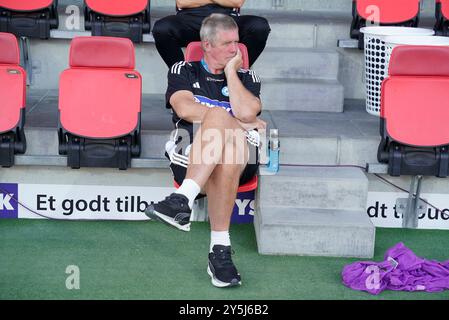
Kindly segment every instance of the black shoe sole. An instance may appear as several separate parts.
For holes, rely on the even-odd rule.
[[[149,205],[145,211],[145,214],[150,218],[154,220],[159,221],[165,224],[178,230],[180,230],[186,232],[190,231],[190,223],[189,223],[185,225],[181,225],[179,224],[171,218],[167,217],[164,215],[160,213],[155,210],[154,205]]]
[[[211,278],[211,283],[216,287],[222,288],[229,287],[234,287],[239,286],[241,285],[241,281],[225,282],[223,282],[217,279],[213,273],[209,265],[208,264],[207,271],[208,274]]]

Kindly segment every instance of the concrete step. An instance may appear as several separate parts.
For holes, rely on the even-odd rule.
[[[68,68],[69,57],[70,39],[54,39],[48,40],[30,39],[30,47],[32,68],[33,72],[32,79],[31,88],[39,90],[47,89],[56,90],[59,88],[59,78],[62,71]],[[167,75],[168,69],[159,55],[155,47],[154,43],[135,44],[136,66],[136,70],[142,74],[142,87],[143,93],[158,94],[164,94],[167,86]],[[52,53],[51,59],[49,59],[48,52]]]
[[[251,13],[263,15],[269,20],[272,30],[267,43],[267,47],[260,57],[263,67],[258,68],[263,75],[262,80],[266,77],[274,78],[279,77],[292,77],[326,79],[336,79],[338,72],[338,58],[332,53],[336,45],[338,39],[347,37],[350,20],[344,13],[334,13],[318,14],[313,12],[265,10]],[[60,6],[61,20],[60,28],[54,32],[65,33],[62,39],[52,39],[48,40],[30,39],[30,47],[32,71],[31,89],[57,89],[61,72],[68,67],[68,56],[70,44],[70,32],[75,36],[84,32],[83,19],[80,20],[80,28],[75,30],[67,30],[67,25],[64,21],[70,16]],[[143,75],[143,92],[151,94],[163,94],[166,89],[166,80],[167,68],[158,54],[154,43],[136,44],[136,69]],[[153,21],[171,12],[167,10],[156,9]],[[310,52],[299,50],[303,48],[333,48],[328,51],[316,51]],[[272,58],[277,50],[284,56],[285,54],[291,57],[276,60]],[[52,52],[51,64],[48,58],[48,52]],[[363,95],[357,94],[348,96],[359,98]],[[298,56],[295,56],[295,49],[299,49]],[[329,59],[327,65],[324,59]],[[290,70],[286,70],[290,63]],[[308,66],[306,62],[312,62]],[[347,90],[350,95],[353,92]]]
[[[279,129],[281,143],[280,156],[280,163],[287,164],[352,165],[366,166],[366,162],[377,163],[377,149],[380,141],[379,128],[379,118],[365,112],[364,100],[345,100],[344,112],[340,113],[328,112],[305,112],[283,111],[268,111],[274,126]]]
[[[272,78],[295,79],[305,79],[309,78],[316,79],[332,79],[336,80],[338,78],[339,62],[339,55],[335,50],[287,48],[278,47],[276,48],[266,48],[254,65],[253,68],[262,79],[266,80]]]
[[[368,189],[368,179],[362,170],[354,168],[317,168],[289,167],[281,166],[280,170],[276,176],[260,176],[259,187],[256,193],[256,210],[254,221],[259,253],[264,254],[310,255],[325,256],[358,257],[369,258],[373,256],[374,246],[375,229],[366,213],[366,205]]]
[[[338,48],[337,50],[340,56],[339,79],[340,83],[344,86],[345,92],[345,98],[356,99],[366,99],[365,76],[365,67],[364,54],[362,50],[354,49],[346,49]]]
[[[262,79],[261,99],[265,110],[281,110],[304,111],[331,112],[343,112],[344,88],[337,80],[307,79]]]
[[[314,0],[246,0],[242,9],[243,14],[246,10],[257,9],[286,10],[298,9],[303,10],[332,11],[344,11],[351,10],[351,6],[352,0],[341,0],[337,1],[333,0],[318,1]],[[173,7],[173,0],[152,0],[152,8],[161,7]]]
[[[284,47],[307,48],[335,48],[337,44],[338,39],[349,38],[349,31],[351,20],[351,16],[342,13],[320,14],[319,15],[315,12],[305,12],[297,11],[281,13],[275,10],[274,12],[265,13],[270,24],[271,32],[267,42],[267,47]]]
[[[27,149],[24,156],[58,156],[58,140],[56,128],[46,128],[26,127],[25,132],[27,143]],[[156,158],[165,159],[164,153],[165,147],[165,143],[169,140],[170,134],[170,130],[158,131],[160,130],[144,130],[142,133],[142,147],[141,158]]]
[[[377,149],[380,139],[376,137],[348,137],[304,136],[300,137],[288,136],[281,136],[280,164],[287,164],[316,165],[358,165],[363,167],[368,163],[377,163]],[[43,160],[43,157],[51,157],[58,156],[58,145],[56,129],[50,128],[26,128],[27,146],[27,153],[22,157],[29,156],[40,157],[35,161],[40,161],[44,165],[48,160]],[[141,159],[147,158],[151,159],[155,158],[164,159],[164,146],[170,135],[170,131],[156,131],[144,130],[142,137],[142,150]],[[289,128],[285,127],[279,131],[281,132]],[[316,126],[313,130],[320,130]],[[270,127],[279,127],[271,125]]]
[[[242,9],[243,15],[248,10],[258,10],[262,9],[267,10],[287,11],[292,10],[298,10],[319,11],[323,12],[330,11],[346,12],[351,13],[352,7],[352,0],[323,0],[319,1],[313,0],[246,0]],[[424,14],[434,14],[435,1],[433,0],[422,0],[421,12]],[[172,0],[152,0],[151,2],[152,8],[173,8],[174,6]],[[81,1],[79,0],[60,0],[60,2],[75,1]]]
[[[267,48],[287,47],[296,48],[336,48],[338,40],[348,39],[351,20],[351,0],[326,0],[322,1],[308,0],[247,0],[242,9],[242,14],[254,14],[263,16],[267,18],[272,30],[267,43]],[[56,89],[58,85],[59,74],[68,66],[68,55],[69,41],[53,39],[43,41],[36,39],[31,39],[31,56],[33,67],[33,81],[30,87],[38,89]],[[143,76],[143,89],[145,93],[163,93],[166,88],[166,75],[167,69],[162,60],[158,55],[153,43],[145,43],[136,46],[136,60],[137,68]],[[365,99],[365,94],[363,69],[364,65],[362,52],[356,49],[346,49],[340,51],[340,81],[345,88],[345,98],[352,99]],[[69,5],[77,5],[81,14],[79,28],[72,30],[74,36],[84,31],[84,23],[82,14],[83,0],[59,0],[60,24],[58,32],[72,28],[73,20],[72,11],[65,11]],[[165,16],[175,13],[174,1],[170,0],[155,0],[151,2],[152,12],[152,23]],[[434,14],[435,0],[424,0],[420,18],[420,27],[432,28],[435,22]],[[48,52],[52,52],[51,64],[48,60]],[[151,41],[152,35],[148,34],[144,36]]]
[[[343,165],[355,165],[365,167],[366,163],[377,163],[377,149],[380,141],[380,137],[352,137],[281,137],[280,164],[322,165],[328,165],[332,166]]]
[[[330,112],[312,112],[264,110],[261,116],[268,124],[268,128],[278,128],[281,142],[281,149],[280,160],[281,164],[322,165],[355,165],[364,166],[368,163],[377,163],[377,148],[380,140],[379,131],[379,118],[366,113],[363,100],[346,100],[344,112],[340,113]],[[58,92],[53,90],[28,90],[27,98],[25,134],[27,138],[27,151],[25,156],[31,156],[38,157],[36,161],[42,161],[42,156],[58,156],[57,124],[58,120]],[[173,127],[170,113],[164,108],[164,95],[144,95],[142,102],[142,152],[141,159],[164,159],[164,147]]]
[[[294,78],[337,79],[338,71],[338,54],[330,50],[312,50],[289,48],[268,48],[262,54],[254,66],[260,75],[264,85],[266,77],[271,78],[285,77]],[[54,39],[46,42],[36,39],[31,39],[32,68],[33,68],[31,88],[36,89],[59,89],[59,77],[62,71],[68,67],[69,40],[60,40]],[[147,94],[164,94],[166,89],[167,68],[158,54],[153,43],[135,45],[136,51],[136,68],[143,76],[143,92]],[[48,50],[54,53],[53,60],[49,60],[47,54]],[[283,59],[274,60],[277,55],[281,55]],[[289,59],[284,58],[285,53]]]
[[[335,47],[338,36],[344,32],[346,38],[349,31],[348,27],[351,21],[351,10],[316,10],[312,7],[304,6],[293,6],[290,8],[286,5],[275,7],[256,1],[253,6],[247,1],[241,12],[242,15],[258,15],[267,18],[272,28],[272,32],[268,42],[268,46],[281,46],[306,47],[323,46],[323,40],[331,36],[331,43],[327,42],[329,47]],[[74,36],[84,31],[83,0],[63,0],[59,2],[59,14],[60,22],[59,31],[73,31]],[[166,3],[155,3],[152,1],[151,20],[152,26],[159,19],[166,16],[175,14],[175,9],[174,2],[170,0]],[[322,25],[332,25],[332,31],[328,28],[321,29],[317,27]],[[151,34],[147,34],[145,38],[153,40]],[[282,44],[283,40],[289,40],[284,44]],[[329,35],[322,34],[330,31]],[[78,11],[80,15],[78,19]]]
[[[125,170],[120,170],[113,168],[87,168],[73,169],[63,166],[21,166],[17,165],[10,168],[0,168],[0,179],[1,183],[47,184],[78,185],[131,186],[166,187],[173,187],[173,180],[171,172],[168,168],[132,168]]]
[[[281,255],[301,255],[347,257],[372,258],[374,253],[375,235],[375,228],[364,210],[305,209],[301,208],[269,206],[265,205],[257,205],[254,221],[258,250],[260,254]]]
[[[315,209],[361,210],[365,209],[368,189],[368,180],[365,174],[360,169],[354,168],[312,168],[290,167],[281,166],[277,175],[271,176],[261,176],[257,193],[257,203],[263,208],[267,206],[304,208]]]
[[[379,144],[380,138],[376,137],[353,137],[345,136],[341,137],[325,136],[281,136],[280,164],[287,164],[314,165],[356,165],[364,167],[368,163],[377,163],[377,148]],[[21,160],[24,161],[37,161],[44,165],[49,159],[44,157],[53,157],[58,156],[58,144],[56,128],[45,128],[27,127],[25,132],[27,139],[27,150],[25,155],[15,157],[39,157],[34,160]],[[142,139],[142,153],[140,159],[165,159],[164,154],[164,146],[170,135],[170,130],[160,131],[143,130]],[[276,127],[281,128],[280,133],[284,134],[283,131],[294,130],[290,127],[286,127],[270,125],[270,127]],[[315,126],[315,121],[310,120],[314,131],[319,131],[320,127]]]

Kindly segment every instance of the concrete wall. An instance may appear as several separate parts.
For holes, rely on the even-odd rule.
[[[351,16],[351,0],[246,0],[243,13],[252,13],[265,15],[270,22],[272,30],[266,47],[275,48],[316,48],[337,50],[339,57],[339,72],[338,79],[344,88],[344,98],[349,99],[365,99],[363,53],[356,49],[337,49],[337,40],[342,39],[348,39]],[[45,41],[33,39],[31,43],[31,48],[33,71],[33,80],[31,88],[40,89],[57,89],[59,75],[68,65],[68,56],[69,40],[52,39]],[[137,68],[144,76],[143,93],[163,93],[165,89],[165,82],[167,70],[157,52],[153,43],[136,44],[136,54]],[[174,0],[152,0],[153,15],[153,24],[157,17],[174,12]],[[427,27],[433,27],[434,0],[423,0],[421,16],[421,25]],[[82,14],[83,0],[60,0],[60,15],[61,19],[60,30],[66,29],[66,22],[68,15],[65,11],[68,5],[74,4],[78,6]],[[80,31],[84,30],[83,16],[80,16]]]

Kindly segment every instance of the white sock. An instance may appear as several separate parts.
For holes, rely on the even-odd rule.
[[[211,231],[211,237],[210,248],[210,252],[212,252],[212,249],[214,245],[220,245],[227,246],[231,246],[229,231]]]
[[[201,189],[200,187],[194,180],[190,179],[184,179],[184,180],[180,187],[174,192],[180,194],[181,194],[187,197],[189,202],[189,206],[191,210],[192,209],[194,200],[195,200],[196,196],[200,193]]]

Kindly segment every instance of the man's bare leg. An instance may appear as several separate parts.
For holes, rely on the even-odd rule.
[[[210,246],[207,273],[210,275],[213,286],[224,287],[239,285],[241,284],[241,277],[232,261],[231,254],[232,252],[229,232],[231,217],[239,184],[240,177],[245,167],[248,160],[248,149],[245,136],[236,134],[235,138],[243,140],[242,143],[229,141],[225,144],[223,158],[223,163],[217,165],[210,176],[205,186],[206,193],[208,197],[208,210],[211,232]],[[234,157],[235,162],[231,163],[225,162]],[[243,163],[239,161],[243,159]]]
[[[201,126],[201,134],[197,134],[194,139],[189,156],[190,162],[187,170],[186,179],[193,179],[203,189],[218,163],[224,163],[228,157],[224,157],[224,147],[226,143],[231,142],[236,138],[239,139],[244,136],[242,128],[238,125],[237,121],[222,108],[212,108],[206,113]],[[206,150],[213,150],[216,152],[208,153]],[[231,132],[232,135],[226,134],[226,131]],[[208,141],[204,139],[214,137]],[[227,152],[234,152],[230,148]]]
[[[246,163],[242,155],[242,151],[236,154],[235,149],[247,150],[244,132],[235,119],[231,116],[222,108],[213,108],[208,110],[203,119],[201,130],[201,134],[197,133],[191,148],[190,155],[190,162],[187,169],[187,173],[185,178],[179,189],[167,199],[155,204],[151,204],[145,211],[146,215],[153,219],[155,219],[184,231],[190,231],[190,216],[193,202],[200,190],[204,190],[206,184],[218,164],[221,163],[224,155],[224,161],[229,161],[241,164]],[[205,155],[205,150],[212,150],[214,151]],[[204,139],[204,135],[209,136],[210,140]]]
[[[241,277],[234,264],[231,256],[232,252],[229,231],[232,212],[234,205],[239,182],[240,175],[243,169],[243,165],[217,165],[209,179],[205,187],[208,198],[208,211],[210,223],[211,233],[207,272],[211,278],[212,284],[217,287],[225,287],[241,285]]]

